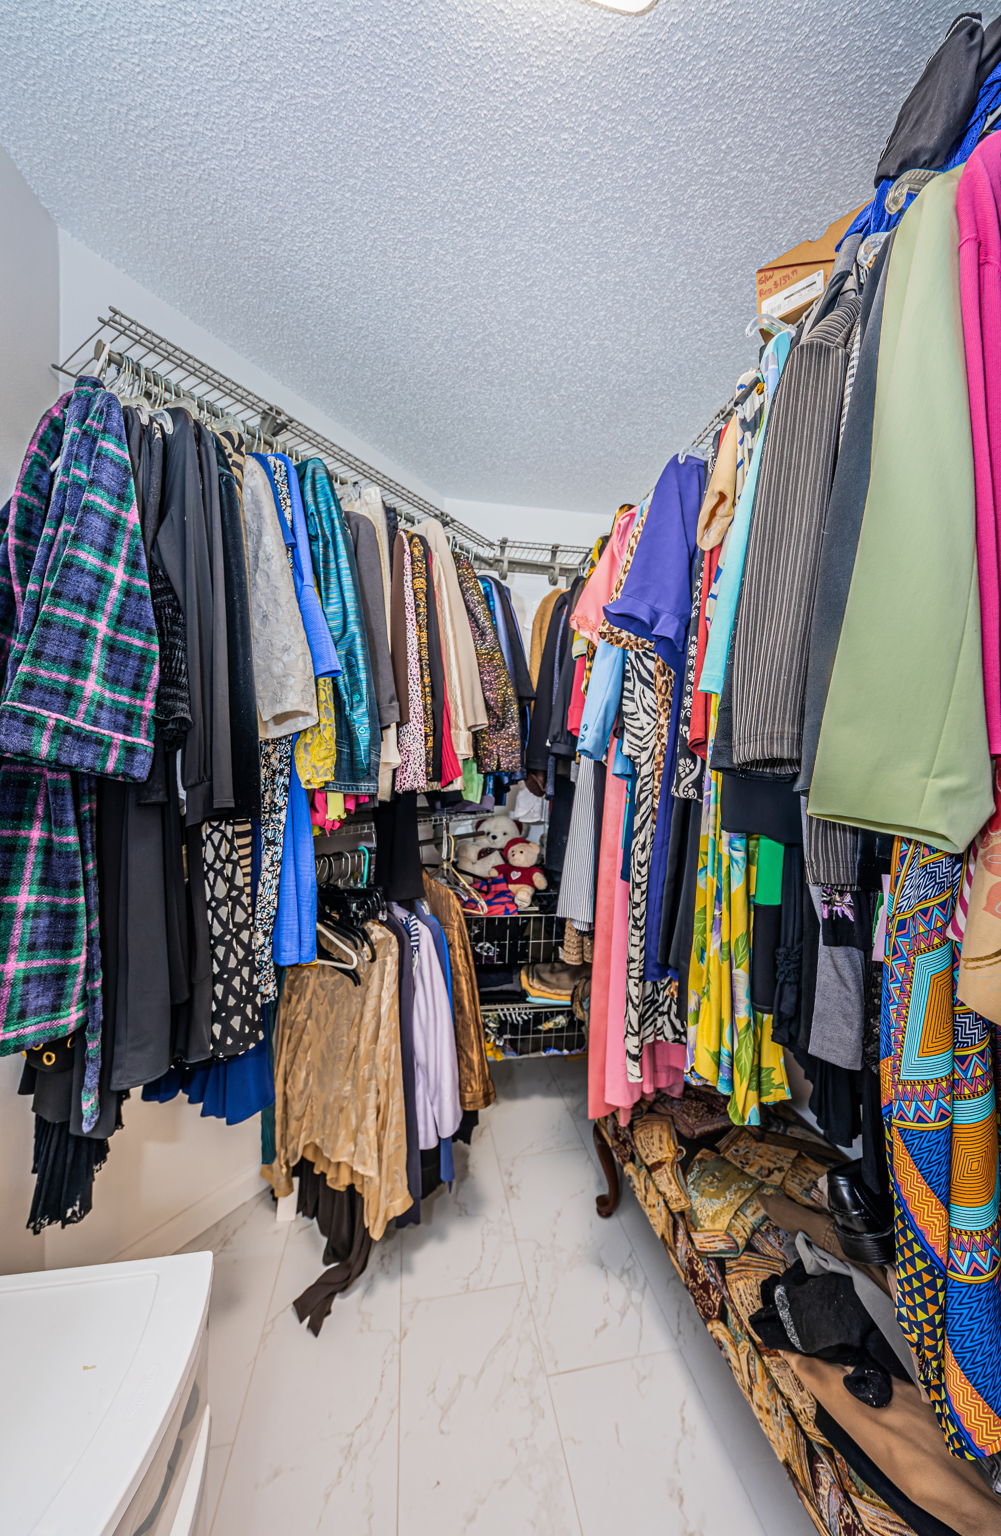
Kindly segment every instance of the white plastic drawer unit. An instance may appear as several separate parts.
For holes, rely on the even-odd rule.
[[[207,1316],[213,1256],[201,1252],[158,1259],[0,1278],[0,1531],[5,1536],[205,1536],[202,1499],[210,1426],[205,1367]]]

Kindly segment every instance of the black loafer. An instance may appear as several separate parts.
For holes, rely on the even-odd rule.
[[[834,1221],[837,1238],[846,1257],[854,1262],[881,1265],[893,1264],[895,1256],[892,1198],[878,1196],[864,1184],[861,1175],[861,1161],[857,1160],[831,1168],[827,1173],[828,1207]]]

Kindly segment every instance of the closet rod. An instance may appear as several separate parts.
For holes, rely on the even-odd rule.
[[[589,555],[590,548],[490,538],[458,520],[306,424],[112,305],[93,331],[61,364],[52,364],[55,371],[75,378],[84,371],[101,342],[107,350],[107,362],[124,374],[132,374],[139,392],[167,402],[184,403],[211,420],[235,426],[263,450],[283,452],[295,460],[315,455],[324,459],[340,486],[367,482],[376,485],[393,508],[413,527],[424,517],[438,518],[455,544],[466,550],[475,564],[507,573],[545,574],[553,583],[576,572]]]
[[[699,449],[710,445],[719,427],[723,426],[733,411],[735,403],[731,400],[717,411],[703,427],[694,435],[685,453],[696,453]]]
[[[420,829],[430,828],[434,832],[467,821],[471,823],[476,820],[477,811],[464,804],[445,811],[433,811],[418,807],[417,816]],[[362,811],[348,814],[338,827],[328,832],[321,831],[315,842],[321,843],[326,840],[354,836],[370,837],[375,835],[376,825],[371,813]],[[318,857],[331,850],[321,848]]]

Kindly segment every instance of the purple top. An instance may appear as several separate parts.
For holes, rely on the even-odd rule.
[[[704,490],[705,464],[696,456],[674,457],[667,463],[655,487],[639,541],[619,598],[603,608],[607,620],[628,633],[654,640],[656,652],[677,672],[682,667],[691,608],[697,520]]]

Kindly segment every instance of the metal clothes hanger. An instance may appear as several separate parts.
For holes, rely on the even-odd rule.
[[[485,914],[488,910],[488,904],[467,878],[454,864],[455,838],[448,829],[444,827],[442,841],[442,857],[438,870],[434,872],[434,877],[461,896],[473,902],[477,911]]]

